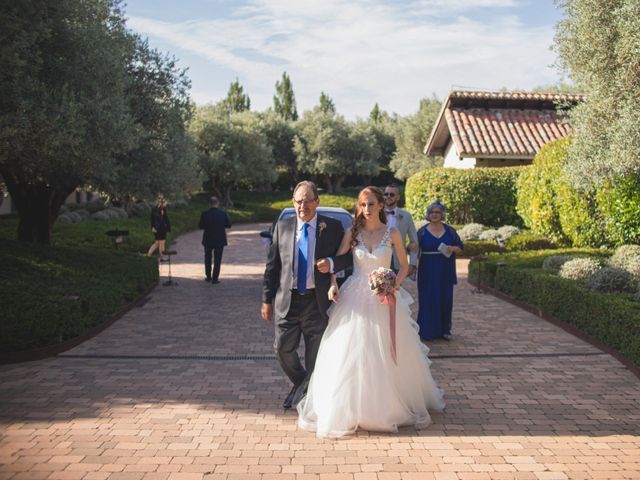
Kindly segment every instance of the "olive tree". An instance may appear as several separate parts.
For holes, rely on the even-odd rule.
[[[198,109],[191,125],[191,130],[195,140],[198,154],[198,166],[213,190],[226,206],[233,205],[231,194],[236,189],[264,184],[275,180],[274,161],[272,152],[258,116],[250,112],[244,112],[228,114],[223,110],[214,106],[207,106]]]
[[[640,176],[640,123],[637,118],[640,107],[640,3],[636,0],[564,0],[557,2],[564,11],[564,18],[556,28],[555,47],[559,55],[559,65],[566,70],[582,92],[586,94],[586,100],[571,110],[570,117],[574,132],[566,171],[573,186],[585,190],[627,175]]]

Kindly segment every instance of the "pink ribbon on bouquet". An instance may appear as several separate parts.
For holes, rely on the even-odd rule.
[[[390,326],[391,348],[391,355],[394,362],[397,366],[396,332],[396,299],[395,294],[389,294],[391,295],[381,296],[381,304],[389,304],[390,318]]]

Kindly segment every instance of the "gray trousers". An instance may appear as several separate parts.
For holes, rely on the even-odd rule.
[[[299,295],[294,292],[291,298],[291,305],[286,318],[277,318],[275,322],[275,338],[274,347],[277,357],[282,369],[295,386],[299,385],[313,372],[321,340],[327,325],[327,320],[320,312],[314,292],[304,295]],[[302,336],[304,340],[305,348],[305,367],[302,366],[297,350]]]

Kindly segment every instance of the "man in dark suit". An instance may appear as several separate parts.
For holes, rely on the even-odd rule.
[[[351,254],[335,257],[344,234],[340,221],[316,214],[319,203],[318,190],[313,182],[304,181],[297,185],[293,194],[293,203],[297,216],[283,219],[276,224],[264,274],[261,315],[263,320],[270,321],[275,317],[275,339],[274,346],[280,366],[294,385],[282,404],[284,408],[291,408],[304,396],[310,375],[313,371],[321,339],[328,322],[327,310],[331,304],[328,295],[331,280],[329,271],[340,271],[352,264]],[[301,363],[297,351],[302,335],[305,343],[305,367]]]
[[[202,245],[204,246],[205,260],[205,280],[215,284],[219,283],[220,266],[224,247],[227,245],[226,229],[231,227],[231,223],[228,214],[223,210],[219,208],[219,200],[215,197],[211,197],[209,203],[210,208],[206,211],[202,212],[199,223],[199,229],[203,230]],[[213,272],[212,269],[212,251],[213,253]]]

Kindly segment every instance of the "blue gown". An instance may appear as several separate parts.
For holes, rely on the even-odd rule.
[[[418,277],[419,310],[418,314],[419,334],[423,341],[441,337],[445,334],[451,334],[451,320],[453,304],[453,288],[457,281],[455,262],[455,253],[448,258],[441,254],[430,254],[424,252],[436,252],[441,242],[451,246],[463,247],[462,241],[452,227],[445,225],[445,232],[441,237],[437,238],[427,230],[426,226],[421,228],[418,232],[418,238],[422,253],[419,260]]]

